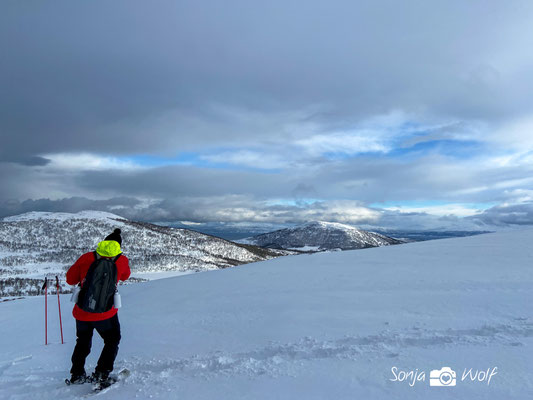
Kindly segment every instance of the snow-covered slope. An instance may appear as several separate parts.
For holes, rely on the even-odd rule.
[[[93,211],[85,211],[76,214],[64,213],[33,212],[3,219],[0,223],[0,296],[28,293],[36,294],[44,276],[64,273],[65,269],[72,265],[81,254],[95,249],[97,243],[102,240],[117,227],[122,230],[123,250],[130,260],[133,276],[144,277],[149,273],[165,271],[199,271],[215,269],[272,258],[281,253],[238,244],[185,229],[174,229],[150,224],[131,221],[110,213]]]
[[[129,368],[133,375],[99,398],[123,400],[134,399],[303,399],[307,400],[380,399],[513,399],[524,400],[533,398],[533,318],[531,306],[533,302],[533,231],[492,234],[351,251],[285,257],[245,266],[126,286],[121,289],[123,307],[119,312],[122,329],[122,339],[116,366]],[[0,303],[0,399],[76,399],[89,392],[89,386],[67,387],[62,383],[70,367],[70,357],[75,341],[73,320],[69,313],[68,295],[61,296],[66,345],[61,345],[54,296],[49,300],[50,338],[52,345],[44,346],[43,297]],[[430,387],[430,371],[451,367],[456,373],[456,387]],[[94,368],[102,343],[95,333],[93,349],[87,363],[87,370]],[[399,382],[409,372],[420,379],[412,384],[411,377]]]
[[[305,251],[344,250],[357,249],[382,246],[402,243],[402,241],[386,236],[377,233],[361,230],[351,226],[338,223],[315,221],[297,227],[284,229],[255,236],[237,241],[241,243],[248,243],[267,248],[288,249],[293,249]]]

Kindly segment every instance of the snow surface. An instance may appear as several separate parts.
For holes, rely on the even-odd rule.
[[[533,395],[532,355],[533,349],[532,285],[533,231],[490,234],[361,250],[285,257],[228,269],[142,283],[121,288],[123,306],[119,312],[123,336],[115,368],[127,367],[133,372],[127,379],[99,397],[114,399],[375,399],[532,399]],[[0,399],[79,399],[91,390],[89,385],[66,387],[63,382],[68,373],[76,333],[67,295],[62,300],[65,345],[60,344],[55,297],[49,297],[49,337],[53,344],[44,347],[43,296],[0,303]],[[431,387],[429,383],[430,370],[450,367],[458,373],[456,387]],[[496,371],[489,384],[461,380],[464,369]],[[394,366],[397,370],[425,372],[427,378],[410,386],[409,381],[392,381]],[[91,372],[103,345],[96,333],[87,367]]]
[[[294,250],[306,252],[307,251],[315,251],[313,252],[319,251],[320,247],[321,246],[302,246],[304,247],[300,247],[288,248],[288,250]]]
[[[138,278],[148,280],[153,280],[164,279],[172,277],[181,276],[191,274],[196,272],[193,271],[170,271],[166,272],[156,272],[152,273],[148,272],[144,272],[132,273],[131,277]]]

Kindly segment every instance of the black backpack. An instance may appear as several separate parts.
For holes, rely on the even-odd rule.
[[[78,307],[87,312],[96,313],[102,313],[108,311],[113,307],[114,297],[117,285],[117,271],[116,262],[121,255],[120,254],[113,258],[107,258],[99,256],[95,251],[95,260],[91,265],[83,281],[77,303]]]

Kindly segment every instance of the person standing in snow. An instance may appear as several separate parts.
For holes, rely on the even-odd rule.
[[[118,352],[118,347],[121,337],[120,326],[116,308],[112,305],[112,301],[104,308],[108,311],[100,312],[91,312],[78,300],[73,310],[73,315],[76,320],[76,343],[71,359],[72,363],[70,383],[79,384],[89,381],[96,382],[107,382],[110,373],[113,369],[115,359]],[[89,286],[97,285],[97,280],[90,279],[98,274],[97,270],[105,268],[116,268],[116,282],[110,283],[116,287],[119,280],[124,281],[128,279],[131,274],[128,259],[121,251],[121,230],[117,228],[97,245],[96,251],[83,254],[68,270],[66,276],[67,283],[71,285],[81,285],[80,297],[92,290]],[[87,376],[84,368],[86,357],[89,355],[92,343],[92,337],[95,328],[104,341],[104,346],[94,372],[91,377]],[[115,271],[113,270],[110,276],[114,275]]]

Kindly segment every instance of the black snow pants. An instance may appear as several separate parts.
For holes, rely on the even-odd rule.
[[[104,341],[104,345],[96,367],[95,372],[109,374],[113,369],[114,362],[118,352],[118,346],[121,338],[120,329],[120,324],[118,318],[118,314],[108,319],[100,321],[82,321],[76,320],[76,329],[77,341],[71,358],[72,362],[71,374],[76,375],[81,375],[85,373],[84,367],[86,358],[90,353],[92,342],[93,331],[95,328]]]

